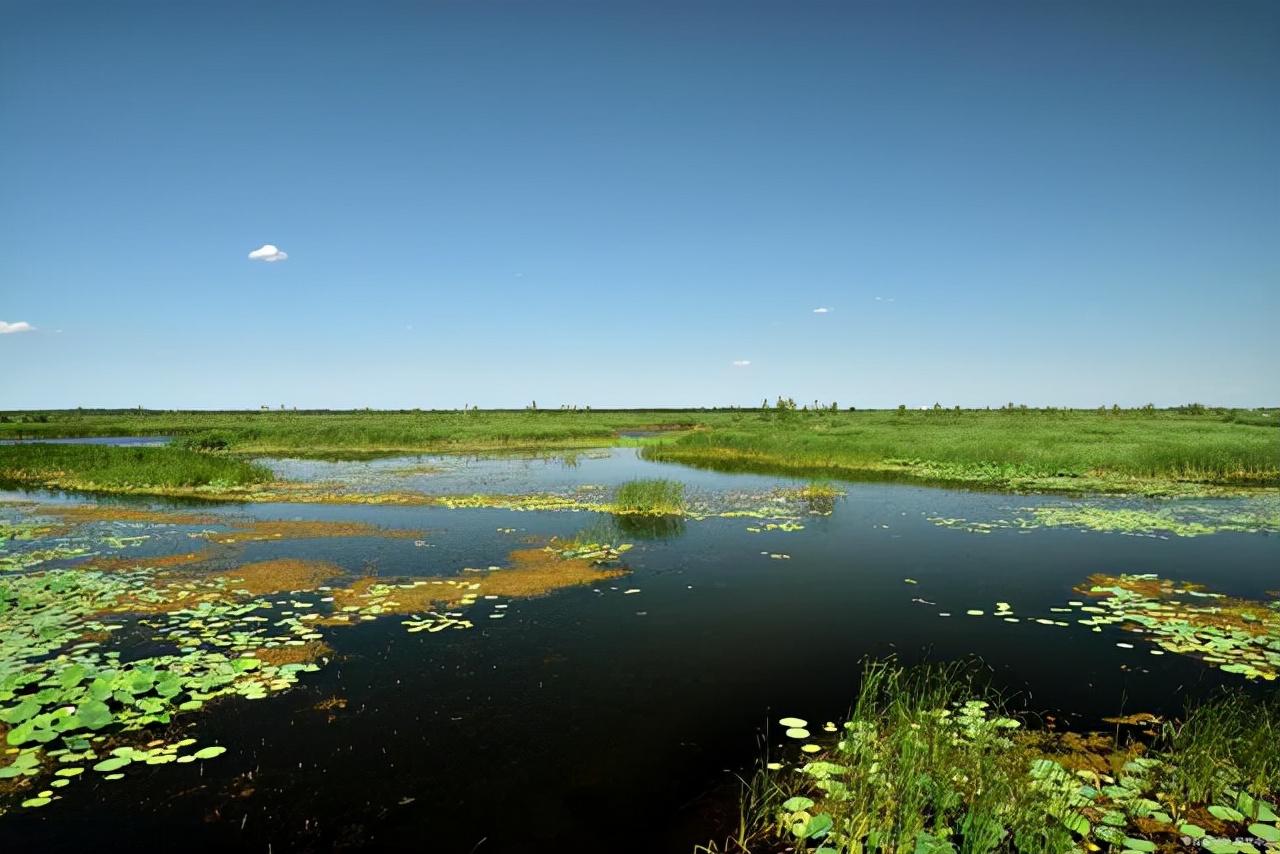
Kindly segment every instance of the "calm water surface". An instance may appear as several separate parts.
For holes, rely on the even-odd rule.
[[[1150,656],[1142,640],[1122,631],[1007,623],[989,616],[997,600],[1036,617],[1079,597],[1072,589],[1093,572],[1153,572],[1257,599],[1279,582],[1280,539],[1262,533],[1164,539],[1047,528],[979,534],[936,526],[927,517],[1010,518],[1019,508],[1068,500],[896,485],[848,484],[832,515],[807,517],[802,532],[747,533],[751,519],[706,518],[634,543],[626,579],[510,602],[506,620],[477,619],[473,631],[408,634],[395,618],[329,632],[336,659],[292,691],[262,700],[219,703],[200,720],[201,741],[229,746],[218,761],[143,770],[40,809],[0,818],[2,850],[328,850],[345,847],[450,852],[594,851],[683,852],[712,836],[734,772],[752,768],[766,723],[783,715],[838,721],[856,690],[861,658],[895,653],[907,662],[980,655],[1001,687],[1022,693],[1030,706],[1086,727],[1117,712],[1170,711],[1231,677],[1179,655]],[[239,560],[310,556],[382,575],[440,575],[504,562],[524,536],[570,535],[601,521],[596,514],[280,503],[232,508],[259,518],[355,520],[429,531],[426,548],[406,539],[356,538],[246,544]],[[281,475],[349,483],[360,489],[418,489],[436,493],[564,491],[646,477],[678,478],[697,499],[756,493],[796,480],[709,472],[643,461],[629,448],[560,459],[416,458],[357,463],[269,460]],[[147,541],[139,553],[180,549],[181,533]],[[332,720],[315,703],[337,694],[349,702]]]

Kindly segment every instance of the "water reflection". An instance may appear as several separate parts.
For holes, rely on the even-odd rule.
[[[628,514],[613,514],[612,521],[619,533],[629,538],[645,540],[667,540],[682,536],[686,530],[686,520],[680,516],[659,516]]]

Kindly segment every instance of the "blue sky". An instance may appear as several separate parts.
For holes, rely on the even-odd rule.
[[[554,405],[752,405],[778,394],[851,406],[1159,403],[1277,404],[1280,394],[1280,6],[1274,2],[796,3],[92,3],[0,1],[0,322],[0,356],[0,408],[95,406],[204,407],[417,407]],[[246,257],[265,243],[289,254],[273,264]]]

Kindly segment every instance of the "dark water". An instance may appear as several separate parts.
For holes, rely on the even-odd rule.
[[[750,518],[691,521],[666,539],[639,539],[627,558],[632,574],[615,582],[511,602],[506,620],[477,619],[473,631],[407,634],[396,618],[328,632],[337,659],[292,691],[263,700],[222,702],[198,722],[202,739],[230,747],[217,762],[141,769],[118,783],[87,782],[54,806],[0,818],[1,850],[328,850],[345,847],[444,852],[602,851],[685,852],[716,834],[734,771],[749,770],[760,755],[756,740],[768,721],[783,715],[838,721],[856,690],[861,658],[895,653],[906,663],[980,655],[999,686],[1022,693],[1028,706],[1088,726],[1104,715],[1141,710],[1167,712],[1233,678],[1180,655],[1151,656],[1143,641],[1118,629],[1060,628],[991,618],[995,601],[1008,601],[1020,615],[1042,616],[1076,598],[1073,588],[1092,572],[1153,572],[1255,599],[1280,581],[1280,538],[1259,533],[1161,539],[1061,529],[997,530],[985,536],[937,526],[926,517],[1007,518],[1019,506],[1066,501],[906,486],[849,484],[831,516],[805,518],[802,532],[747,533]],[[348,506],[262,505],[235,509],[262,518],[358,520],[430,531],[425,548],[406,540],[359,538],[247,544],[241,558],[319,557],[358,571],[373,562],[382,575],[432,575],[503,562],[524,535],[571,534],[598,521],[593,514]],[[641,461],[628,449],[567,464],[554,460],[429,460],[440,472],[402,473],[413,461],[277,463],[288,474],[448,492],[557,490],[654,475],[681,479],[697,497],[766,489],[781,479],[705,472]],[[332,720],[314,704],[335,694],[349,702]],[[159,538],[142,548],[164,551]]]

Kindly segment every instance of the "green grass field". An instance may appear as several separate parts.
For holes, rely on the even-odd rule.
[[[760,417],[705,431],[698,431],[644,449],[647,457],[715,468],[755,469],[851,478],[902,477],[942,483],[959,483],[1011,488],[1121,491],[1157,482],[1243,486],[1273,486],[1280,482],[1280,430],[1228,419],[1224,416],[1183,414],[1172,411],[1107,412],[1083,411],[938,411],[844,413],[825,417],[800,413],[768,420]]]
[[[231,456],[210,454],[176,447],[117,447],[89,445],[30,444],[0,447],[0,480],[29,485],[50,485],[101,491],[144,491],[152,489],[230,488],[268,482],[273,476],[265,467]]]
[[[1020,490],[1186,494],[1217,490],[1280,486],[1280,416],[1276,410],[1012,410],[856,411],[748,410],[285,412],[60,412],[0,414],[0,438],[168,435],[176,446],[151,455],[148,449],[77,451],[0,447],[0,479],[64,484],[88,478],[104,486],[119,483],[240,483],[249,474],[236,459],[254,455],[354,455],[405,452],[466,452],[548,450],[639,444],[650,459],[728,470],[750,470],[846,479],[897,479]],[[620,434],[646,430],[662,432],[637,438]]]

